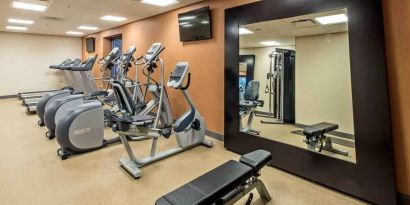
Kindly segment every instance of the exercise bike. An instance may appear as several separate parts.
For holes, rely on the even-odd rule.
[[[113,131],[119,134],[121,140],[127,152],[128,157],[119,160],[121,166],[131,174],[134,178],[138,178],[142,176],[142,172],[140,168],[156,162],[192,148],[201,145],[208,147],[212,147],[213,143],[205,139],[206,123],[195,106],[187,91],[190,84],[190,75],[187,62],[179,62],[176,66],[170,77],[167,86],[172,88],[181,90],[185,99],[190,106],[190,110],[185,113],[176,120],[173,128],[160,128],[159,123],[160,113],[157,113],[155,117],[148,115],[135,115],[133,116],[126,112],[121,116],[113,115]],[[140,137],[152,139],[152,144],[150,153],[148,157],[139,160],[134,154],[129,143],[129,136],[134,137]],[[158,153],[156,153],[157,142],[160,137],[169,138],[173,130],[177,139],[178,147]],[[130,96],[122,83],[116,82],[113,87],[122,108],[126,109],[132,101]],[[164,71],[161,69],[161,83],[159,86],[163,87],[164,77]],[[160,97],[164,97],[164,90],[162,87]],[[187,86],[182,84],[187,76]],[[163,64],[162,59],[157,59],[161,64]],[[162,109],[160,104],[159,109]]]

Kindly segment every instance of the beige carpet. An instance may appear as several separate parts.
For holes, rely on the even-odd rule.
[[[57,145],[56,141],[48,141],[44,136],[45,128],[39,128],[36,123],[37,115],[27,116],[19,102],[15,99],[8,100],[0,100],[0,112],[2,116],[0,126],[1,133],[0,138],[3,146],[0,150],[1,159],[0,168],[0,204],[59,204],[119,204],[148,205],[153,204],[157,198],[166,193],[208,171],[230,159],[237,159],[239,156],[224,149],[222,143],[214,140],[215,146],[211,148],[199,147],[147,167],[143,168],[143,178],[135,180],[119,166],[118,159],[126,155],[122,145],[118,145],[63,161],[56,154]],[[298,205],[305,204],[310,205],[331,204],[335,205],[358,204],[364,203],[270,167],[265,167],[261,178],[265,183],[273,198],[269,204],[282,205]],[[141,155],[148,150],[149,146],[148,141],[132,143],[137,154]],[[176,144],[174,140],[160,141],[160,149]],[[255,204],[260,204],[260,200],[255,200]],[[243,204],[242,200],[236,204]],[[260,198],[256,193],[255,198]]]

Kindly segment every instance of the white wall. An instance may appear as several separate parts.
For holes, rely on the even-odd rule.
[[[296,98],[296,122],[302,124],[313,124],[321,122],[329,122],[339,124],[339,131],[354,134],[351,80],[350,63],[348,37],[348,33],[336,33],[334,34],[328,34],[312,36],[298,37],[296,39]]]
[[[49,69],[49,65],[58,64],[67,58],[72,58],[81,57],[81,38],[44,35],[28,34],[0,32],[0,96],[9,95],[14,95],[20,92],[41,90],[56,89],[63,87],[65,83],[60,71]]]
[[[264,100],[265,102],[263,107],[258,107],[257,110],[263,112],[269,112],[269,95],[265,93],[265,89],[267,82],[267,81],[266,77],[268,72],[270,72],[270,61],[269,54],[271,54],[277,47],[265,47],[261,48],[246,48],[240,49],[240,55],[255,55],[255,59],[254,80],[260,81],[260,85],[259,98],[260,100]],[[279,47],[283,49],[295,50],[295,47],[291,46],[287,46],[285,47]]]

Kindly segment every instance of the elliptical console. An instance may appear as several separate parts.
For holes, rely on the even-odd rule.
[[[188,62],[179,62],[175,67],[174,71],[172,72],[169,80],[167,84],[168,87],[171,87],[177,89],[181,88],[184,80],[186,76],[188,73],[188,66],[189,66]],[[189,78],[190,80],[190,77]]]

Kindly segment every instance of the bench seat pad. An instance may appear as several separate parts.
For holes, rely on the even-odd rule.
[[[253,171],[251,167],[237,161],[231,160],[203,175],[184,185],[162,197],[157,200],[155,204],[158,205],[206,205],[212,204],[227,194],[242,183],[253,176]]]
[[[259,171],[272,159],[272,156],[270,152],[263,150],[257,150],[252,152],[241,156],[239,161],[251,167],[252,167],[253,171],[255,175],[258,175]]]
[[[316,136],[329,132],[333,131],[337,129],[338,129],[338,125],[336,124],[324,122],[320,123],[306,127],[303,131],[303,134],[309,137]]]

